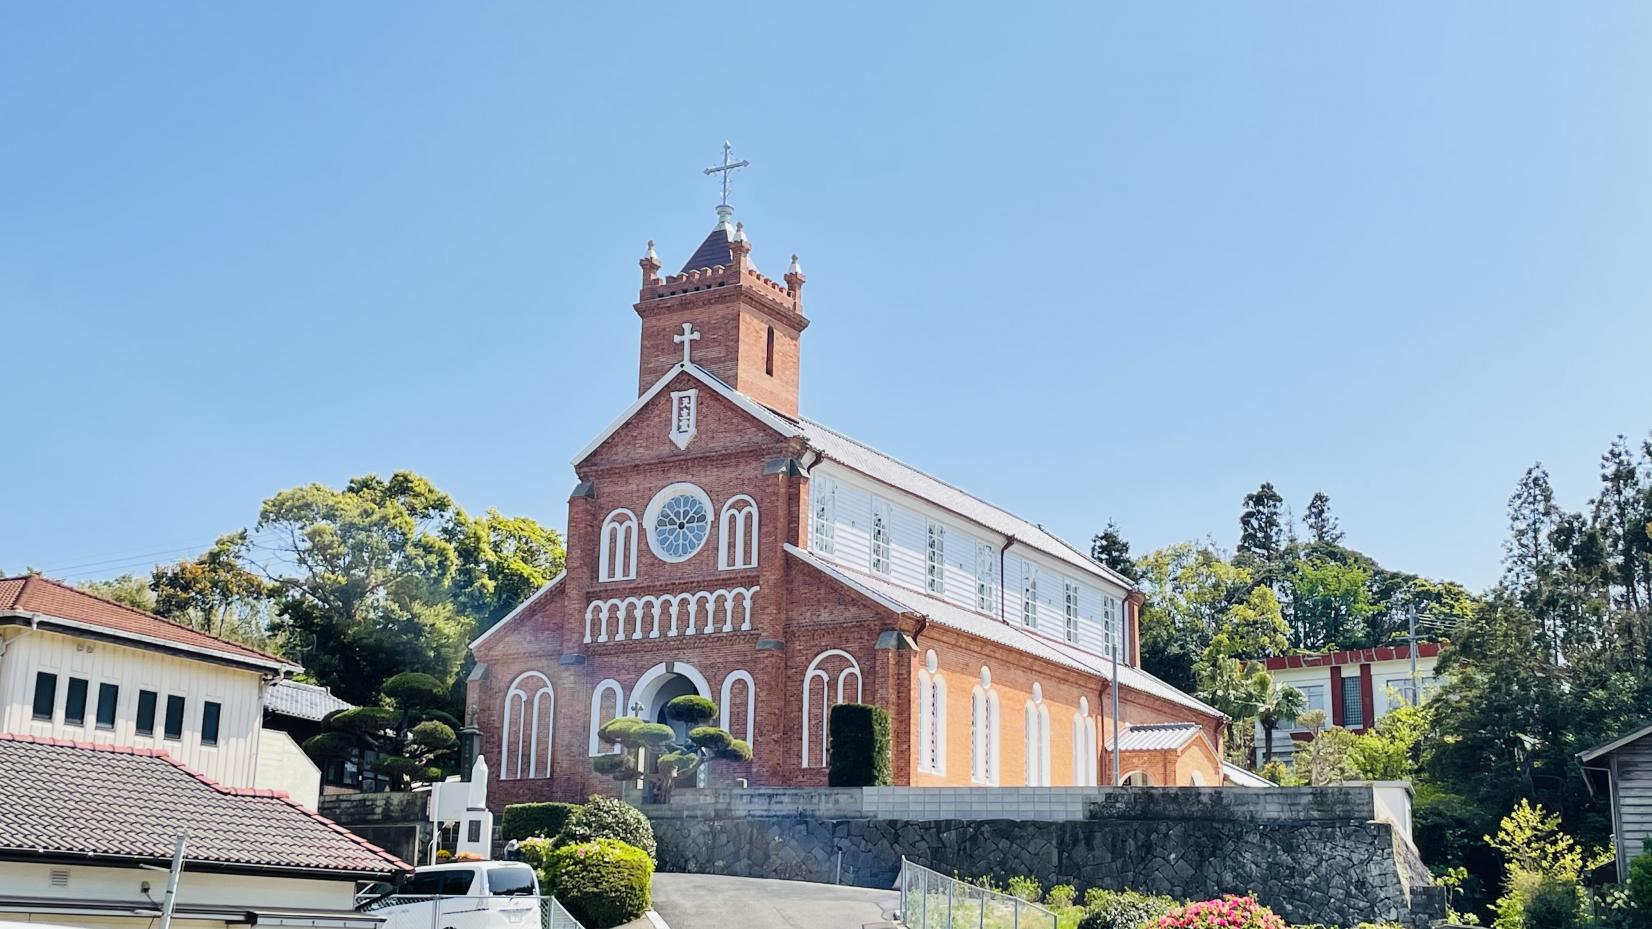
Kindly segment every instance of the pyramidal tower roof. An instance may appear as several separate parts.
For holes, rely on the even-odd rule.
[[[720,267],[731,267],[733,263],[731,246],[735,241],[744,241],[744,230],[732,222],[732,209],[726,205],[721,205],[717,208],[718,220],[716,225],[684,264],[678,274]],[[747,265],[755,271],[755,264],[747,257]]]

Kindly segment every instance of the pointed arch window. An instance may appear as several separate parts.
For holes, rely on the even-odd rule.
[[[553,686],[545,674],[530,670],[518,676],[508,688],[504,708],[500,752],[500,780],[550,777],[554,729],[555,699]]]
[[[606,679],[597,685],[592,696],[588,753],[592,756],[620,752],[619,746],[600,742],[598,733],[602,726],[623,714],[623,688],[615,679]]]
[[[636,515],[628,509],[621,508],[613,511],[604,519],[599,536],[599,581],[632,580],[636,578],[636,561],[638,524]]]
[[[1096,786],[1098,782],[1098,752],[1096,719],[1091,715],[1087,697],[1081,697],[1072,722],[1072,740],[1074,756],[1074,781],[1077,786]]]
[[[719,523],[719,569],[724,570],[756,568],[758,560],[759,514],[757,503],[749,496],[741,494],[729,499],[722,508]]]

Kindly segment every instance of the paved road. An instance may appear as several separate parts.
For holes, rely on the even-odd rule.
[[[653,888],[653,907],[672,929],[859,929],[890,926],[889,915],[898,905],[898,894],[892,890],[880,890],[824,884],[726,876],[656,873]]]

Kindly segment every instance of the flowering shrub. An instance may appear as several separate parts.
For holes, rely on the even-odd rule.
[[[1101,888],[1091,888],[1084,893],[1085,913],[1080,920],[1078,929],[1141,929],[1145,926],[1154,926],[1159,918],[1179,905],[1170,897],[1149,895],[1134,891],[1114,891]]]
[[[1228,895],[1218,899],[1194,902],[1175,907],[1160,917],[1157,922],[1158,929],[1288,929],[1285,920],[1250,896],[1243,897]]]

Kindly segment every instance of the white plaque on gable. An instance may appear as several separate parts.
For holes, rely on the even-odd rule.
[[[685,449],[695,435],[697,426],[697,388],[671,393],[671,416],[670,439],[680,449]]]

